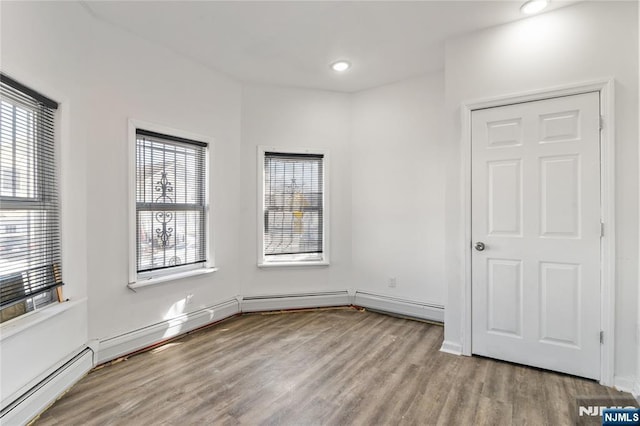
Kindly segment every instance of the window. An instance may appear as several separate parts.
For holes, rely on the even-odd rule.
[[[54,289],[62,285],[61,272],[61,249],[57,176],[55,153],[54,125],[58,104],[0,73],[0,231],[0,277],[0,321],[7,320],[57,300]]]
[[[207,143],[148,130],[136,127],[135,132],[135,267],[135,281],[206,268],[208,260],[207,239],[207,218],[208,214],[207,195]]]
[[[326,188],[326,153],[319,151],[302,150],[286,151],[260,147],[259,152],[261,170],[260,194],[262,210],[260,217],[261,234],[259,266],[292,265],[315,265],[328,263]]]

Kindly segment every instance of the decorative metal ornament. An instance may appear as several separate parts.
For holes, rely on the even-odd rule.
[[[169,227],[168,223],[172,221],[173,217],[173,213],[169,212],[156,212],[155,217],[157,221],[161,224],[162,228],[156,228],[156,235],[160,238],[163,247],[166,247],[173,233],[173,227]]]
[[[166,248],[173,233],[174,228],[167,225],[173,220],[173,212],[162,211],[155,214],[156,221],[160,223],[161,227],[155,230],[157,236],[161,240],[162,246]],[[173,198],[168,195],[173,193],[173,184],[168,180],[166,172],[162,172],[160,181],[156,182],[155,191],[162,193],[156,198],[156,202],[169,203],[173,203]]]
[[[155,191],[161,192],[161,195],[156,198],[156,202],[173,203],[173,199],[167,194],[173,193],[173,187],[172,183],[168,180],[166,171],[161,174],[161,180],[157,182],[155,187]]]

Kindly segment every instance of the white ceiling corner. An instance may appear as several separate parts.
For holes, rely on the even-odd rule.
[[[476,1],[339,1],[88,1],[83,3],[95,17],[128,30],[150,41],[158,43],[211,68],[229,75],[243,82],[255,82],[347,92],[354,92],[444,68],[444,40],[461,34],[523,18],[519,10],[521,1]],[[330,69],[330,64],[339,59],[348,59],[353,66],[347,73],[337,74]],[[573,2],[565,1],[551,3],[556,8]]]

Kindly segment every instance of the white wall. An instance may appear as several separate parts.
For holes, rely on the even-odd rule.
[[[60,121],[65,296],[78,301],[88,296],[88,316],[83,308],[56,316],[55,325],[59,333],[81,323],[71,341],[50,338],[55,351],[38,351],[37,365],[52,366],[88,339],[110,337],[165,320],[176,303],[193,293],[192,303],[184,310],[194,311],[235,296],[318,292],[356,288],[412,300],[440,304],[446,299],[446,339],[456,342],[461,338],[459,295],[461,291],[459,105],[463,100],[542,88],[607,76],[616,77],[618,272],[617,284],[616,375],[633,377],[636,372],[635,328],[637,320],[638,246],[638,40],[637,5],[587,2],[522,21],[470,34],[447,43],[445,75],[437,73],[352,95],[321,91],[239,84],[156,45],[92,18],[78,3],[2,2],[1,64],[3,72],[61,102]],[[216,141],[212,157],[212,225],[216,262],[220,272],[131,292],[127,289],[128,239],[127,118],[134,118],[213,137]],[[256,146],[324,148],[330,150],[331,267],[258,269],[257,265]],[[12,349],[30,347],[42,338],[36,328],[10,343]],[[15,361],[3,357],[1,369],[15,368]],[[10,389],[19,389],[29,377],[16,378]],[[398,278],[395,290],[386,285],[390,276]],[[44,372],[33,370],[32,379]]]
[[[189,294],[193,294],[192,302],[184,308],[185,312],[194,311],[238,295],[239,220],[240,84],[158,46],[95,19],[78,3],[56,2],[2,2],[2,71],[19,81],[61,102],[61,121],[60,125],[62,162],[63,273],[65,296],[77,300],[88,295],[88,313],[79,321],[86,326],[84,334],[76,337],[84,344],[89,339],[110,337],[165,320],[171,315],[181,314],[174,307]],[[211,190],[213,197],[211,229],[219,272],[142,289],[135,293],[128,289],[128,150],[127,129],[129,117],[212,137],[215,141],[212,154]],[[71,322],[79,319],[59,315],[60,334],[73,329]],[[36,334],[28,331],[21,334],[22,349],[32,347]],[[65,348],[69,354],[76,349],[75,341]],[[48,353],[42,350],[39,355],[53,363]],[[54,333],[51,340],[59,339]]]
[[[1,10],[0,64],[3,72],[60,103],[56,115],[58,158],[61,166],[59,180],[62,189],[61,198],[63,241],[63,272],[65,296],[76,299],[86,297],[86,263],[84,259],[86,251],[86,146],[72,141],[85,139],[86,131],[85,121],[88,113],[79,100],[86,96],[85,86],[89,83],[85,59],[90,53],[90,44],[78,41],[77,34],[91,32],[85,13],[81,8],[45,7],[37,3],[21,4],[14,2],[2,2]],[[24,30],[25,22],[29,23],[29,31]]]
[[[85,90],[90,96],[86,107],[92,111],[88,124],[90,135],[83,141],[87,146],[87,185],[89,304],[89,337],[109,337],[158,322],[180,313],[176,308],[188,294],[193,294],[192,303],[184,308],[188,313],[234,297],[238,292],[239,223],[238,219],[241,85],[152,43],[147,42],[102,22],[94,22],[90,71],[96,77]],[[211,235],[218,272],[132,291],[127,288],[129,255],[128,250],[128,154],[127,123],[128,117],[212,137],[210,186],[211,194]]]
[[[353,98],[353,112],[351,150],[352,166],[352,217],[353,287],[359,290],[443,306],[446,290],[444,279],[444,179],[444,164],[441,159],[443,147],[444,89],[444,76],[443,71],[356,93]],[[388,279],[396,277],[396,287],[390,289]]]
[[[463,101],[555,86],[611,76],[616,78],[615,96],[616,132],[616,218],[617,230],[616,265],[617,271],[616,294],[616,346],[615,375],[621,378],[634,377],[636,370],[635,328],[637,319],[638,253],[638,14],[636,2],[584,2],[517,22],[473,33],[447,42],[445,68],[447,117],[450,133],[448,138],[446,219],[447,250],[446,255],[448,294],[445,315],[445,340],[461,344],[461,313],[460,296],[463,290],[460,214],[461,208],[459,106]]]
[[[350,95],[324,91],[253,85],[243,87],[242,108],[242,144],[240,164],[241,204],[240,260],[242,283],[240,295],[286,294],[344,290],[350,288],[351,255],[351,179],[349,153],[350,115]],[[257,268],[257,243],[257,147],[261,145],[279,147],[323,148],[329,150],[330,162],[329,174],[330,220],[330,266],[277,267]]]
[[[637,361],[636,368],[636,374],[635,383],[633,389],[633,393],[637,399],[640,399],[640,309],[638,309],[638,317],[636,325],[636,357]],[[638,178],[638,191],[640,191],[640,172]],[[640,6],[638,9],[638,21],[640,24]],[[638,43],[638,56],[640,59],[640,43]],[[638,74],[638,87],[640,87],[640,71]],[[640,164],[640,148],[638,151],[638,164]],[[638,250],[638,263],[640,266],[640,250]],[[638,271],[638,284],[640,287],[640,271]],[[640,306],[640,290],[638,293],[638,306]],[[638,113],[638,121],[640,124],[640,107]],[[639,228],[638,240],[640,245],[640,225]],[[638,147],[640,145],[640,131],[639,133]],[[639,220],[640,222],[640,212],[638,212]],[[640,192],[638,198],[640,201]]]
[[[84,140],[87,112],[80,104],[85,95],[86,79],[84,58],[89,54],[89,45],[78,41],[78,34],[91,33],[84,10],[77,7],[44,7],[40,4],[3,2],[1,8],[0,64],[3,72],[36,90],[61,103],[56,115],[58,132],[56,139],[59,148],[62,222],[63,237],[62,242],[64,295],[75,303],[60,305],[56,312],[34,312],[2,325],[0,340],[0,400],[5,404],[49,373],[52,367],[60,364],[88,341],[87,319],[86,214],[86,145],[77,142]]]
[[[1,379],[0,392],[0,407],[4,408],[69,360],[70,356],[75,354],[84,348],[87,342],[87,306],[86,299],[80,299],[75,301],[53,306],[47,310],[45,317],[36,318],[39,315],[24,315],[6,324],[0,336],[0,375]]]
[[[636,326],[636,355],[637,359],[635,383],[633,392],[637,400],[640,400],[640,309],[638,309],[638,314]],[[638,292],[637,306],[640,306],[640,290]],[[638,21],[640,24],[640,6],[638,9]],[[640,59],[640,41],[638,44],[638,56]],[[640,191],[640,173],[639,171],[638,190]],[[640,109],[639,107],[638,116],[638,121],[640,124]],[[638,263],[640,266],[640,249],[639,251]],[[639,87],[640,88],[640,71],[638,77]],[[638,147],[640,145],[640,131],[639,133]],[[640,270],[638,282],[640,288]],[[637,239],[640,243],[640,232]],[[639,150],[639,165],[640,163],[640,148]],[[640,96],[640,89],[639,90],[639,98]],[[639,201],[640,199],[640,193],[639,194]],[[640,231],[640,225],[639,227],[639,233]]]

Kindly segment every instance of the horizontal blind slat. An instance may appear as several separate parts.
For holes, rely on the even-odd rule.
[[[27,299],[41,300],[40,295],[62,285],[61,252],[55,140],[55,110],[58,104],[1,74],[0,85],[0,307],[4,308]]]
[[[324,238],[323,234],[324,182],[323,176],[324,156],[320,154],[297,154],[274,152],[264,152],[264,204],[265,208],[263,237],[264,241],[264,257],[274,259],[280,257],[323,253]]]
[[[205,165],[207,144],[182,138],[178,138],[140,129],[136,129],[136,248],[137,269],[138,273],[206,262],[206,164]]]

